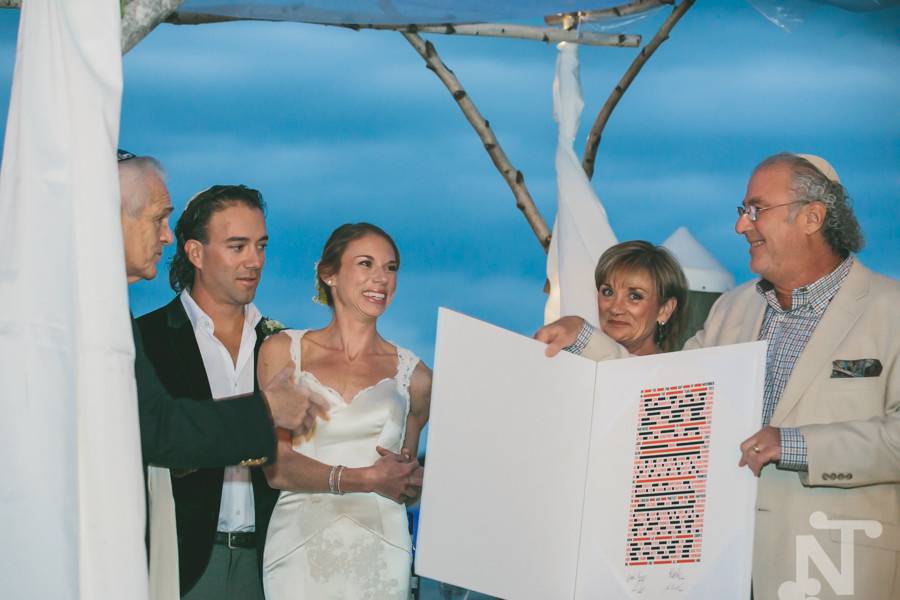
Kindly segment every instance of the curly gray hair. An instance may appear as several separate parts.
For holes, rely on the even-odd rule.
[[[831,179],[804,157],[784,152],[766,158],[756,167],[755,171],[771,166],[783,164],[792,170],[792,190],[796,201],[805,203],[819,202],[826,207],[826,216],[822,232],[826,241],[834,252],[845,259],[849,254],[858,252],[864,245],[864,239],[857,219],[850,203],[850,199],[844,187],[840,182]]]

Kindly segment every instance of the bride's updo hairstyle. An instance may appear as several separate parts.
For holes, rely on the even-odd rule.
[[[371,235],[380,236],[390,244],[395,254],[398,270],[400,265],[400,254],[397,246],[391,236],[379,227],[369,223],[348,223],[340,226],[332,232],[325,244],[320,258],[316,265],[316,282],[317,296],[313,299],[319,303],[333,308],[334,304],[331,289],[325,282],[327,278],[338,273],[343,255],[348,245],[355,240]]]

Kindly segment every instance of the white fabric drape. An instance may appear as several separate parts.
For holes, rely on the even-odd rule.
[[[559,126],[556,160],[558,200],[557,214],[547,261],[547,275],[550,285],[549,297],[545,307],[545,324],[565,315],[579,315],[596,326],[597,322],[596,290],[593,279],[593,273],[598,259],[607,248],[616,243],[616,238],[609,224],[605,210],[585,174],[573,147],[583,106],[579,75],[578,45],[563,42],[559,44],[553,91],[554,117]]]
[[[130,328],[121,233],[115,148],[118,136],[122,81],[118,0],[28,0],[22,3],[16,60],[0,178],[0,430],[6,467],[0,481],[0,523],[5,551],[0,566],[0,598],[146,599],[147,569],[144,536],[145,515],[134,369],[134,346]]]
[[[150,534],[149,585],[151,600],[178,600],[180,596],[176,515],[170,471],[168,468],[149,466],[147,475],[148,497],[148,518]]]

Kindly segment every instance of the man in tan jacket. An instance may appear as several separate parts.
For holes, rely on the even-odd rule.
[[[753,568],[753,593],[757,600],[817,597],[886,600],[900,598],[900,283],[866,269],[853,255],[863,245],[859,226],[835,171],[820,157],[784,153],[767,158],[754,170],[734,228],[749,243],[750,269],[761,277],[722,296],[711,310],[703,329],[684,345],[688,349],[759,340],[768,340],[762,429],[740,444],[740,463],[759,475]],[[535,337],[548,343],[548,356],[564,348],[597,360],[628,356],[624,348],[577,317],[566,317],[541,329]]]

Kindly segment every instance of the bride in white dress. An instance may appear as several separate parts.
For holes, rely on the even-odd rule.
[[[326,399],[331,409],[327,420],[319,419],[309,435],[292,439],[288,432],[280,431],[280,445],[290,444],[305,464],[291,480],[291,491],[282,491],[271,518],[264,550],[263,575],[267,600],[383,599],[404,600],[409,596],[411,543],[404,503],[416,500],[421,488],[422,468],[415,459],[420,432],[428,418],[432,371],[410,352],[387,342],[376,332],[376,321],[390,304],[396,287],[399,253],[389,234],[372,225],[362,223],[338,227],[327,241],[317,268],[320,299],[333,308],[333,319],[325,329],[311,331],[286,331],[268,339],[259,351],[259,378],[265,382],[293,361],[295,378]]]

